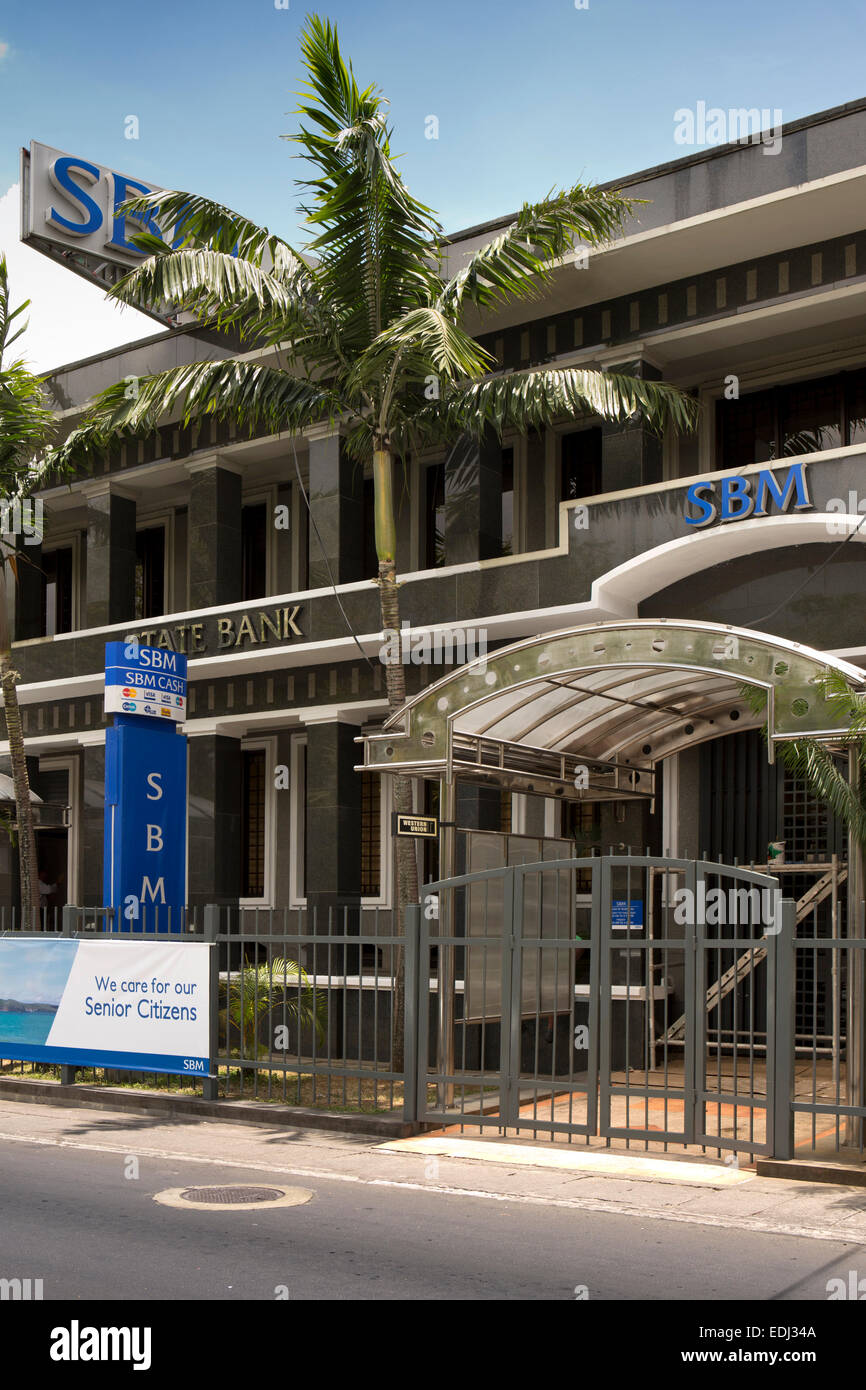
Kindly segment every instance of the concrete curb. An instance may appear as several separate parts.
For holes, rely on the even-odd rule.
[[[850,1186],[866,1186],[866,1164],[860,1168],[852,1165],[815,1162],[804,1160],[777,1160],[757,1157],[755,1166],[757,1176],[777,1179],[803,1181]]]
[[[284,1127],[298,1127],[374,1136],[387,1139],[402,1139],[424,1132],[424,1126],[395,1117],[341,1113],[239,1100],[207,1101],[199,1097],[177,1096],[166,1093],[152,1093],[107,1087],[93,1088],[82,1086],[8,1078],[0,1078],[0,1098],[42,1104],[137,1112],[163,1116],[186,1116],[202,1119],[245,1124],[265,1124]]]

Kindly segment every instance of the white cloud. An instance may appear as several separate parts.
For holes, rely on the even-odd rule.
[[[27,332],[14,346],[12,354],[23,356],[34,370],[42,372],[159,332],[158,322],[136,311],[107,301],[103,291],[20,241],[19,184],[14,184],[0,200],[0,251],[7,255],[12,307],[27,299],[32,301],[25,315],[29,321]]]

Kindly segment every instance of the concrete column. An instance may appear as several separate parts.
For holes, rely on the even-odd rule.
[[[19,538],[16,548],[18,555],[18,577],[14,589],[15,612],[14,625],[14,640],[21,641],[44,636],[42,611],[43,601],[42,544],[24,544],[23,538]]]
[[[502,543],[502,445],[492,438],[478,443],[469,439],[461,440],[451,452],[446,465],[445,488],[445,558],[447,564],[467,563],[500,555]]]
[[[87,499],[87,553],[85,627],[98,627],[135,619],[136,505],[133,498],[118,491],[114,484],[101,482],[84,488]]]
[[[602,427],[602,492],[608,492],[658,483],[662,477],[662,441],[637,421],[628,420],[620,424],[604,423]],[[644,357],[605,363],[610,372],[655,381],[661,380],[662,371]]]
[[[532,551],[544,548],[546,541],[547,512],[557,509],[558,498],[548,496],[547,442],[546,431],[530,431],[526,441],[526,472],[524,500],[526,520],[525,529],[527,550]]]
[[[242,597],[242,537],[241,526],[242,480],[240,470],[217,453],[188,466],[191,482],[188,516],[189,604],[191,609],[211,607],[240,601]]]
[[[309,432],[309,479],[308,492],[312,516],[309,537],[309,583],[311,588],[327,587],[332,583],[348,583],[364,578],[363,571],[363,470],[361,464],[348,457],[340,434],[324,426]]]
[[[361,776],[353,770],[359,755],[354,739],[358,731],[354,725],[330,722],[308,725],[306,807],[307,878],[306,891],[310,928],[319,934],[328,934],[330,916],[335,934],[344,932],[344,915],[350,933],[357,932],[360,914],[361,863]]]
[[[188,796],[188,904],[196,908],[211,902],[236,908],[240,897],[242,857],[241,833],[242,825],[242,760],[240,739],[217,732],[189,735]]]

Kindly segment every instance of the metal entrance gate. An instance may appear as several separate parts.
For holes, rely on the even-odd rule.
[[[630,855],[557,860],[487,870],[426,885],[422,906],[410,910],[409,929],[420,941],[416,1030],[419,1039],[417,1111],[420,1121],[598,1144],[624,1143],[652,1150],[673,1147],[789,1157],[790,1093],[793,1063],[793,904],[782,903],[778,880],[742,868],[667,858]]]

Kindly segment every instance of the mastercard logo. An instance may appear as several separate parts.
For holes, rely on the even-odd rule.
[[[137,698],[137,693],[135,689],[124,688],[122,692],[123,696],[129,698]]]

